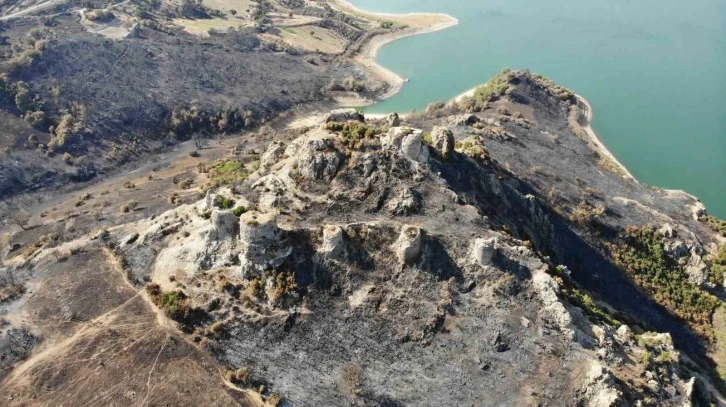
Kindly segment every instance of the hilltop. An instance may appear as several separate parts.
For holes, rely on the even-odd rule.
[[[33,206],[8,235],[4,255],[5,342],[0,391],[14,405],[109,403],[136,405],[183,402],[192,405],[419,405],[708,406],[722,401],[724,267],[726,260],[722,227],[694,196],[641,184],[600,153],[587,134],[587,110],[574,93],[530,72],[506,70],[457,103],[435,103],[420,114],[369,120],[355,110],[334,110],[313,126],[258,132],[196,150],[191,143],[162,160],[166,165],[108,178],[103,183]]]

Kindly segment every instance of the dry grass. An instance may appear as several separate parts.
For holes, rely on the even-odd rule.
[[[184,28],[184,30],[190,33],[204,36],[209,35],[208,33],[211,28],[220,31],[225,31],[230,29],[248,25],[250,22],[245,20],[234,18],[223,19],[221,18],[215,18],[213,19],[199,19],[195,20],[183,19],[174,19],[173,22],[178,25]]]
[[[263,38],[268,37],[281,39],[294,47],[303,49],[307,51],[316,51],[331,54],[338,54],[344,51],[347,44],[347,40],[338,34],[330,30],[316,26],[309,25],[297,27],[282,27],[279,32],[279,35],[273,35],[267,34],[262,36]]]

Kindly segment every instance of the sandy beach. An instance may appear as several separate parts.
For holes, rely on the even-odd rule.
[[[399,92],[406,79],[376,62],[376,58],[379,51],[383,46],[393,41],[407,37],[442,30],[457,25],[459,20],[446,14],[428,13],[410,13],[402,14],[376,13],[363,10],[344,0],[334,0],[335,8],[349,13],[356,14],[364,18],[374,21],[388,21],[408,26],[407,28],[386,34],[375,36],[366,43],[361,51],[355,58],[364,70],[371,76],[388,83],[391,87],[386,94],[381,97],[385,99],[392,96]]]
[[[586,119],[586,121],[583,127],[594,147],[594,148],[599,155],[606,157],[614,163],[625,173],[626,177],[635,180],[635,178],[628,170],[607,148],[601,141],[591,126],[594,115],[592,107],[588,101],[581,96],[576,94],[577,99],[585,109],[584,115]]]

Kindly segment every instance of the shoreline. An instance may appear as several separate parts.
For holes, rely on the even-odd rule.
[[[447,14],[437,13],[404,13],[400,14],[372,12],[358,8],[347,0],[332,0],[340,11],[353,13],[372,20],[383,19],[396,20],[400,23],[410,26],[402,30],[373,37],[364,44],[362,50],[353,58],[367,74],[387,83],[392,87],[380,99],[386,99],[398,93],[406,82],[406,79],[389,69],[379,64],[376,60],[378,53],[383,46],[397,40],[417,35],[431,33],[449,28],[459,24],[459,20]],[[427,23],[417,26],[417,19],[434,19],[438,21],[431,23]],[[376,102],[368,101],[369,105]]]
[[[594,110],[588,101],[583,97],[581,95],[575,94],[577,101],[585,107],[584,115],[585,119],[585,123],[582,127],[587,134],[595,149],[598,154],[607,158],[620,168],[625,173],[625,177],[637,182],[637,180],[627,168],[627,167],[620,162],[609,150],[602,142],[599,138],[597,134],[593,129],[591,125],[594,115]]]
[[[398,74],[379,64],[376,60],[378,53],[382,47],[391,42],[411,36],[430,33],[446,29],[459,24],[459,20],[447,14],[435,13],[407,13],[401,14],[372,12],[358,8],[347,0],[333,0],[333,3],[345,11],[361,14],[374,20],[378,18],[391,18],[399,20],[417,16],[434,17],[441,19],[440,22],[420,27],[409,28],[395,32],[381,35],[371,38],[364,46],[363,50],[354,58],[368,74],[388,83],[392,87],[380,99],[387,99],[399,92],[407,81]],[[584,106],[584,112],[585,122],[583,128],[592,144],[595,151],[600,155],[610,160],[622,170],[626,178],[638,181],[632,174],[602,142],[592,127],[592,122],[594,115],[594,110],[589,102],[582,95],[575,94],[578,103]],[[463,98],[473,96],[477,88],[482,85],[478,85],[455,96],[448,102],[458,102]],[[380,119],[389,116],[392,112],[387,113],[367,114],[366,117],[372,119]],[[367,106],[376,102],[367,101]],[[406,115],[399,112],[400,116]]]

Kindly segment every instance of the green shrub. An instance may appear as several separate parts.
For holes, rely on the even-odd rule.
[[[217,205],[219,209],[224,209],[224,210],[232,208],[234,206],[235,202],[234,200],[225,197],[219,201],[218,205]]]
[[[210,168],[208,169],[208,173],[212,186],[215,187],[223,185],[230,185],[242,182],[249,176],[249,173],[242,162],[234,159],[219,160]]]
[[[497,99],[505,94],[510,85],[509,82],[513,76],[512,71],[505,67],[500,73],[485,84],[476,88],[473,98],[475,103],[482,104],[490,102]]]
[[[716,253],[711,255],[707,260],[707,262],[710,266],[709,280],[718,286],[721,286],[724,282],[724,277],[726,274],[726,244],[720,247]]]
[[[247,209],[245,207],[241,206],[238,207],[233,209],[233,214],[238,217],[239,217],[246,212],[247,212]]]
[[[45,112],[41,111],[36,111],[34,112],[29,112],[25,114],[24,119],[30,125],[35,128],[43,128],[46,123],[47,118]]]
[[[20,81],[15,83],[14,87],[15,89],[15,103],[18,110],[23,113],[33,110],[35,107],[35,103],[32,94],[28,85],[24,81]]]
[[[712,229],[720,234],[724,237],[726,237],[726,221],[722,220],[710,215],[704,215],[699,218],[699,221],[706,223]]]
[[[610,246],[611,252],[616,263],[626,271],[633,279],[637,285],[649,293],[654,300],[688,322],[697,330],[709,337],[713,336],[711,325],[711,317],[716,308],[722,304],[720,300],[691,283],[688,278],[688,274],[678,262],[667,254],[664,247],[663,239],[653,228],[638,228],[632,227],[627,229],[619,244]]]

